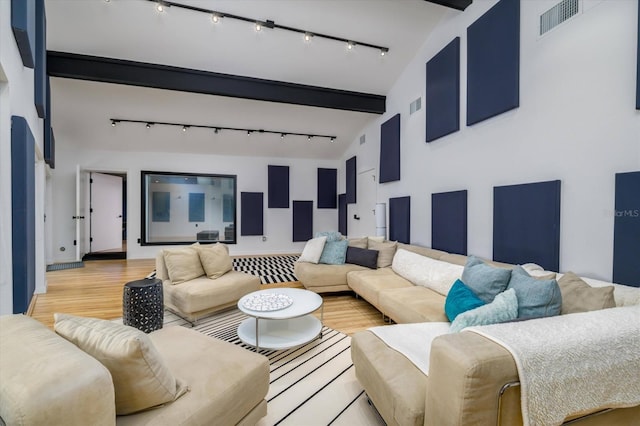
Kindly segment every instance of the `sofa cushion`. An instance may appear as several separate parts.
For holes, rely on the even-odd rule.
[[[509,289],[497,295],[491,303],[481,306],[458,315],[451,325],[450,332],[458,332],[466,327],[473,326],[495,324],[513,320],[517,318],[518,314],[518,300],[514,289]]]
[[[379,294],[381,290],[390,289],[396,289],[404,287],[415,287],[412,283],[393,272],[392,268],[380,268],[375,270],[368,269],[359,271],[355,271],[347,273],[347,279],[349,287],[355,292],[377,308],[382,311],[379,301]]]
[[[348,291],[347,278],[348,273],[352,271],[359,271],[364,270],[367,268],[357,265],[346,263],[342,265],[337,265],[315,264],[304,262],[296,262],[294,266],[294,273],[300,282],[308,289],[317,292]]]
[[[348,245],[351,247],[355,247],[363,249],[367,249],[368,245],[368,238],[366,237],[362,237],[360,238],[349,238],[348,241]]]
[[[132,327],[126,326],[109,321],[92,318],[85,318],[56,313],[54,327],[56,332],[102,363],[111,373],[115,390],[115,399],[116,413],[120,415],[133,413],[139,411],[175,400],[187,391],[187,387],[175,378],[145,333]]]
[[[172,284],[179,284],[204,275],[205,273],[202,266],[198,252],[196,247],[181,247],[183,248],[171,249],[165,249],[163,252],[169,278]]]
[[[439,322],[449,322],[444,311],[445,297],[440,294],[425,287],[413,286],[391,289],[383,289],[378,293],[380,308],[381,311],[398,323]]]
[[[0,315],[0,424],[15,425],[48,425],[83,426],[89,424],[99,426],[112,426],[115,420],[114,389],[110,373],[105,366],[70,342],[56,334],[40,322],[26,315]]]
[[[523,319],[529,319],[559,315],[561,310],[562,302],[562,297],[554,274],[549,280],[542,277],[532,277],[520,266],[516,266],[512,272],[510,281],[507,288],[514,288],[518,301],[518,318]]]
[[[334,242],[343,240],[343,238],[342,234],[338,231],[322,231],[320,232],[316,232],[313,238],[326,237],[326,242]]]
[[[345,262],[350,264],[354,264],[366,267],[372,269],[376,269],[377,265],[378,251],[350,246],[347,249]]]
[[[445,305],[445,312],[449,320],[450,321],[454,321],[457,316],[462,313],[478,307],[482,306],[486,303],[478,298],[459,278],[453,285],[446,298]]]
[[[492,302],[496,295],[504,291],[508,284],[511,277],[511,270],[494,267],[485,263],[482,259],[474,256],[469,256],[463,271],[461,279],[478,297],[486,303]]]
[[[614,290],[613,286],[595,288],[590,286],[573,272],[566,272],[558,281],[559,288],[562,296],[562,301],[561,314],[566,314],[591,311],[615,307]]]
[[[415,284],[429,288],[445,296],[446,296],[454,282],[462,276],[463,267],[424,256],[401,249],[398,250],[393,258],[392,268],[396,273]]]
[[[311,239],[306,243],[304,248],[298,260],[300,262],[307,262],[317,264],[319,261],[323,251],[327,239],[326,235],[321,237]]]
[[[201,246],[197,248],[198,253],[203,268],[208,278],[212,279],[216,279],[233,269],[233,261],[229,255],[227,246],[224,244],[218,243],[208,246]]]
[[[323,264],[337,265],[341,265],[345,263],[346,251],[347,251],[348,241],[346,240],[342,240],[338,241],[333,241],[331,242],[327,241],[324,246],[319,262]]]
[[[397,246],[397,242],[380,242],[372,241],[370,236],[368,247],[370,249],[376,250],[379,252],[377,265],[379,269],[380,268],[391,266],[396,250]]]

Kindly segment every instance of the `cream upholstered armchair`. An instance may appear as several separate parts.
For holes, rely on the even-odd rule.
[[[195,325],[199,319],[209,314],[235,305],[241,297],[251,292],[259,290],[260,284],[260,277],[233,270],[232,261],[225,244],[201,245],[197,243],[192,246],[161,250],[156,257],[156,277],[163,281],[163,293],[165,307]]]

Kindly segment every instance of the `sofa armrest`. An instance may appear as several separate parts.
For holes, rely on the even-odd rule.
[[[470,425],[472,424],[497,425],[499,397],[501,390],[505,384],[518,381],[517,367],[510,353],[499,345],[477,334],[470,332],[462,332],[441,336],[435,339],[431,345],[429,376],[427,381],[425,411],[425,425],[436,426]],[[501,424],[506,425],[522,424],[520,405],[520,389],[517,385],[506,390],[502,398],[501,411]]]

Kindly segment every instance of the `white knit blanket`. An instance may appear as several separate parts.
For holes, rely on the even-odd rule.
[[[640,404],[640,306],[627,306],[591,312],[566,315],[541,319],[469,328],[465,329],[482,335],[501,345],[511,352],[516,363],[521,384],[521,403],[524,425],[539,426],[560,425],[567,416],[589,413],[599,409],[628,407]]]
[[[428,322],[424,323],[399,324],[384,326],[374,327],[367,329],[375,334],[389,346],[402,354],[407,358],[426,375],[428,375],[429,369],[430,351],[432,340],[441,335],[449,333],[450,323],[446,322]]]

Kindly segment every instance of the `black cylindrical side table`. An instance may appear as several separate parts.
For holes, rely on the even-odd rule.
[[[158,279],[142,279],[126,283],[123,290],[123,324],[135,327],[146,333],[156,330],[161,329],[163,325],[164,311],[162,281]]]

